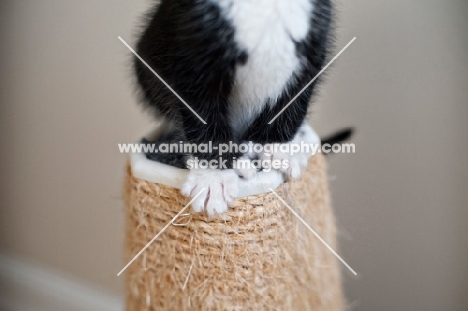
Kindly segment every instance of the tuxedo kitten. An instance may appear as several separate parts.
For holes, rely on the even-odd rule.
[[[159,119],[163,121],[165,129],[163,141],[199,144],[211,142],[214,147],[230,142],[239,143],[252,141],[261,144],[294,142],[305,138],[300,135],[307,135],[305,120],[312,95],[318,82],[312,83],[273,123],[269,123],[318,73],[324,67],[331,35],[332,6],[330,0],[161,0],[148,15],[145,28],[138,41],[136,51],[180,96],[194,110],[196,115],[168,89],[139,59],[134,59],[134,66],[144,105]],[[233,150],[221,156],[227,167],[223,169],[191,169],[182,190],[183,195],[195,197],[203,188],[207,188],[192,204],[193,211],[205,211],[210,215],[224,213],[236,195],[239,177],[250,178],[256,174],[255,170],[233,169],[233,160],[241,158],[251,158],[252,154],[242,154],[238,151]],[[148,157],[178,166],[190,157],[212,161],[219,158],[218,151],[210,153],[195,152],[189,155],[178,154],[171,158],[160,155],[148,155]],[[293,156],[289,159],[291,167],[282,171],[290,178],[297,178],[307,161]],[[252,155],[260,158],[266,155]]]

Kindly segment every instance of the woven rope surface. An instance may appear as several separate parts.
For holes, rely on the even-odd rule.
[[[211,219],[202,214],[191,213],[189,209],[181,216],[126,270],[126,311],[173,310],[177,311],[194,310],[319,310],[343,310],[343,303],[339,269],[336,258],[316,237],[301,224],[274,194],[268,193],[236,200],[232,208],[222,217]],[[189,201],[176,189],[134,178],[128,167],[125,190],[126,206],[126,261],[132,259]],[[336,226],[330,203],[325,160],[321,154],[310,158],[308,167],[300,180],[282,185],[276,191],[290,206],[296,210],[326,242],[336,249]]]

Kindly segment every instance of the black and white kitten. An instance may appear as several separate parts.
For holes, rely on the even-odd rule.
[[[175,142],[181,141],[200,144],[210,141],[216,146],[222,143],[251,141],[259,144],[292,142],[306,129],[305,119],[317,80],[289,106],[272,124],[268,124],[312,79],[323,68],[331,33],[332,8],[331,0],[162,0],[148,16],[147,24],[137,44],[137,52],[191,107],[207,124],[202,123],[138,58],[133,62],[145,106],[151,108],[155,116],[165,122],[166,136]],[[233,170],[232,165],[234,159],[248,156],[233,152],[222,155],[227,162],[228,169],[192,169],[181,191],[185,195],[194,197],[203,188],[207,189],[191,204],[194,211],[205,211],[210,215],[225,212],[229,203],[236,197],[239,175],[249,179],[255,172]],[[218,152],[191,154],[196,158],[211,160],[219,157]],[[293,156],[290,160],[292,167],[305,167],[304,159],[298,159]],[[288,177],[298,177],[297,169],[284,170]]]

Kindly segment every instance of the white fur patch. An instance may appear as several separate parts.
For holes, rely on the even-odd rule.
[[[231,169],[227,170],[207,169],[191,169],[184,184],[181,189],[181,193],[188,197],[195,197],[204,187],[205,189],[201,195],[196,198],[192,204],[192,210],[195,212],[200,212],[204,211],[210,216],[221,214],[226,212],[229,204],[233,202],[238,193],[238,188],[239,176]]]
[[[231,124],[234,130],[239,131],[252,121],[252,119],[262,111],[267,99],[272,99],[273,103],[282,93],[295,72],[299,68],[301,60],[297,57],[294,41],[304,40],[308,32],[309,20],[313,9],[312,0],[211,0],[219,5],[227,18],[232,22],[235,29],[235,40],[241,49],[246,50],[248,54],[248,64],[240,65],[236,70],[235,85],[230,99],[231,107]]]

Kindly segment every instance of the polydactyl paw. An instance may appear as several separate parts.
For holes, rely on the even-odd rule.
[[[239,176],[231,169],[226,170],[210,169],[191,169],[189,174],[180,192],[185,196],[193,198],[199,194],[204,189],[205,189],[192,203],[192,210],[195,212],[200,212],[205,211],[209,217],[226,212],[229,204],[233,202],[238,193],[238,186]]]

